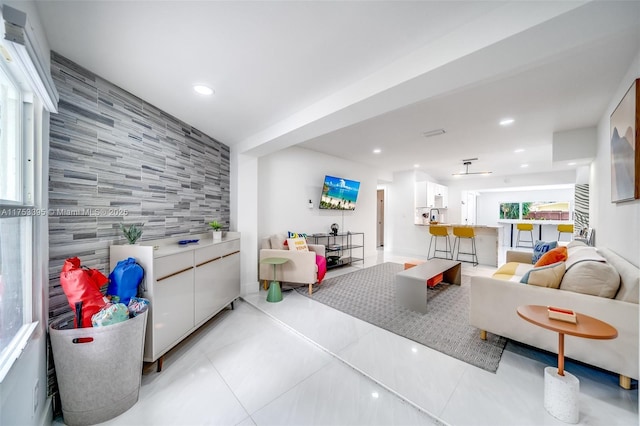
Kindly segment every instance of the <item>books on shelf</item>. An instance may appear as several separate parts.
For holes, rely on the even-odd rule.
[[[574,311],[570,309],[548,306],[548,316],[550,319],[554,319],[572,323],[577,323],[576,315]]]

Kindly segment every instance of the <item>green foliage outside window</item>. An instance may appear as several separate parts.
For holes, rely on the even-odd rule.
[[[520,219],[520,203],[501,203],[500,206],[499,219]]]

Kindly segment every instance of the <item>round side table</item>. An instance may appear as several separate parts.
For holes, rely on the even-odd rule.
[[[576,312],[576,323],[568,322],[549,318],[547,306],[533,305],[526,305],[517,307],[517,314],[525,320],[533,324],[558,333],[558,367],[557,371],[552,367],[545,367],[544,407],[549,413],[558,419],[570,423],[577,423],[579,419],[579,381],[577,377],[564,370],[564,334],[585,338],[603,340],[616,338],[618,334],[616,329],[608,323],[586,315]]]
[[[277,265],[282,265],[290,260],[286,258],[281,258],[271,257],[269,258],[265,258],[260,261],[260,263],[268,264],[273,265],[273,279],[270,283],[266,301],[270,302],[279,302],[283,300],[280,284],[276,279],[276,269]]]

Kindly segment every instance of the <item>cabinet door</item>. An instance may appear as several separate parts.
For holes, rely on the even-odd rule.
[[[198,325],[205,320],[214,314],[218,305],[215,293],[215,286],[218,285],[220,266],[222,262],[222,258],[218,257],[210,260],[196,267],[195,278],[195,293],[197,296],[195,299],[195,324]]]
[[[171,347],[189,333],[194,326],[194,269],[192,267],[185,271],[159,279],[154,282],[152,307],[153,315],[153,359]]]
[[[442,186],[442,198],[443,208],[448,208],[448,187],[446,186]]]
[[[427,182],[427,189],[426,202],[427,200],[426,206],[432,209],[435,205],[435,186],[436,184],[432,182]]]
[[[216,276],[217,280],[216,285],[214,287],[214,298],[216,305],[216,310],[219,310],[223,308],[236,298],[240,296],[240,252],[236,252],[222,258],[219,265],[219,275]]]

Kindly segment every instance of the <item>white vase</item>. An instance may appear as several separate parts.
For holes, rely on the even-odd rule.
[[[222,238],[222,231],[212,231],[213,239],[215,241],[220,241]]]

